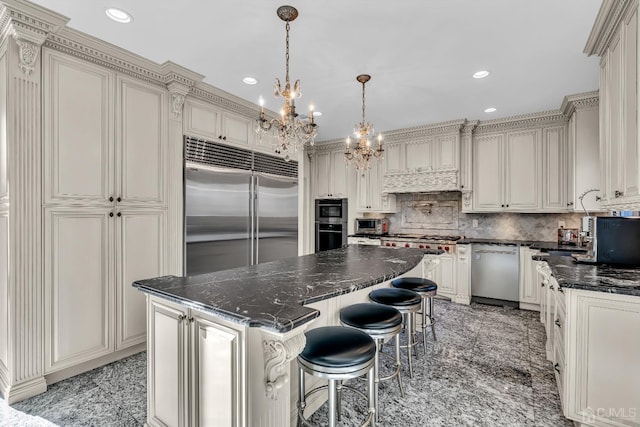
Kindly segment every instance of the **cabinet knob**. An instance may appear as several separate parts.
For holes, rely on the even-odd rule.
[[[560,374],[559,364],[557,362],[554,366],[554,370]]]
[[[121,197],[119,197],[115,200],[117,200],[117,202],[121,202],[122,201]]]
[[[109,214],[110,217],[113,217],[114,215],[113,211],[112,213],[111,211]]]
[[[503,205],[502,203],[501,207],[505,207],[504,203]]]
[[[180,322],[184,321],[187,317],[186,315],[181,315],[179,316],[178,317],[178,321]]]
[[[572,206],[575,204],[573,202],[569,202],[568,201],[567,206]]]
[[[554,320],[555,325],[559,327],[560,328],[561,328],[561,324],[559,319],[555,319],[555,322]]]
[[[228,138],[225,136],[221,139],[225,140]]]
[[[118,212],[117,215],[119,217],[123,216],[122,215],[121,212]]]
[[[598,201],[602,200],[601,196],[597,196],[596,195],[595,200]]]
[[[114,199],[111,195],[111,197],[109,197],[109,201],[112,202],[114,201]]]
[[[544,282],[541,282],[540,285],[541,287],[545,287],[545,286]]]
[[[614,197],[618,198],[619,197],[623,196],[624,194],[625,193],[617,190],[616,190],[614,194]]]

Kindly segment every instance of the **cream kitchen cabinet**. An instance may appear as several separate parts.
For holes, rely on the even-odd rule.
[[[448,253],[440,255],[425,255],[423,261],[423,277],[433,281],[438,285],[438,289],[437,294],[448,298],[457,303],[456,269],[455,266],[455,255]]]
[[[608,2],[606,7],[602,8],[597,22],[606,22],[610,24],[595,26],[589,38],[585,51],[589,54],[596,54],[601,57],[600,66],[600,153],[601,165],[600,189],[603,194],[602,207],[613,209],[640,209],[640,150],[638,138],[638,40],[638,3],[632,1]],[[601,42],[606,39],[606,43]]]
[[[350,196],[349,192],[350,182],[354,177],[353,169],[348,167],[344,160],[344,155],[343,151],[320,151],[315,154],[313,159],[314,193],[315,197],[320,198],[347,198]]]
[[[147,301],[147,312],[149,329],[148,354],[148,402],[147,426],[219,426],[230,427],[246,425],[245,414],[247,409],[243,400],[246,372],[242,369],[244,356],[243,333],[201,312],[148,296]]]
[[[118,205],[159,207],[166,204],[166,173],[167,130],[166,91],[156,86],[122,76],[83,61],[45,49],[44,94],[44,203],[48,205],[80,204],[87,206],[113,206],[116,201]]]
[[[599,99],[598,92],[593,92],[583,96],[570,98],[575,106],[575,110],[571,113],[567,128],[568,150],[568,161],[567,206],[569,210],[585,213],[582,206],[590,212],[603,210],[600,200],[601,191],[593,192],[584,196],[581,205],[579,197],[588,190],[601,190],[599,173],[593,173],[601,168],[599,146],[599,109],[598,105]]]
[[[45,373],[50,374],[114,352],[143,345],[146,339],[145,301],[130,285],[135,280],[166,274],[168,265],[167,238],[168,114],[166,89],[110,71],[106,69],[52,50],[43,49],[43,252]]]
[[[279,156],[275,151],[269,136],[261,142],[255,132],[257,113],[255,117],[246,116],[217,107],[211,104],[192,99],[185,100],[183,117],[185,134],[191,136],[238,147],[262,152],[273,155]]]
[[[357,171],[357,199],[356,210],[359,212],[382,212],[391,213],[396,212],[396,197],[394,194],[382,193],[382,188],[385,170],[386,170],[384,159],[372,159],[370,168],[366,170]]]
[[[166,227],[164,210],[123,208],[115,209],[99,207],[78,208],[74,207],[51,207],[44,210],[44,264],[45,323],[45,373],[50,373],[144,342],[146,338],[145,298],[130,285],[134,280],[165,275],[166,255],[164,236]]]
[[[572,209],[571,203],[567,201],[567,184],[568,167],[566,133],[566,126],[565,124],[553,127],[547,127],[542,130],[542,157],[541,204],[540,211],[563,212]]]
[[[505,210],[518,211],[538,210],[540,205],[540,173],[541,167],[540,130],[534,129],[500,134],[482,136],[473,140],[473,171],[474,175],[473,186],[473,205],[475,211],[501,211]]]
[[[557,318],[559,326],[555,326],[559,358],[554,363],[564,413],[566,417],[591,426],[621,426],[640,425],[640,412],[637,407],[640,400],[640,388],[636,379],[640,377],[640,340],[637,333],[640,328],[640,297],[574,289],[565,289],[564,297],[559,300],[566,303],[565,314],[559,312]],[[562,314],[566,320],[562,324]]]
[[[538,251],[524,246],[520,247],[519,274],[519,305],[521,309],[540,310],[540,285],[538,281],[537,262],[532,260],[532,255],[540,253]]]

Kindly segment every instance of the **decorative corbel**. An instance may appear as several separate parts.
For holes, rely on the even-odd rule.
[[[472,196],[472,190],[463,190],[462,193],[462,200],[463,204],[465,207],[469,207],[471,206]]]
[[[265,388],[267,398],[276,400],[278,390],[288,383],[289,379],[289,375],[286,371],[287,364],[301,353],[306,343],[306,339],[303,332],[284,341],[275,340],[263,341],[263,345],[265,361]]]
[[[168,89],[171,96],[171,111],[175,119],[179,119],[182,115],[183,107],[186,97],[190,90],[190,86],[176,81],[173,81],[166,85]]]
[[[34,71],[35,67],[35,63],[37,59],[38,53],[40,49],[40,45],[24,39],[22,39],[16,36],[14,38],[19,48],[19,61],[20,59],[19,67],[26,76],[28,76]]]
[[[171,94],[172,98],[171,105],[171,110],[175,118],[177,118],[181,117],[183,105],[185,100],[185,95],[180,94],[176,93],[172,93],[174,94]]]

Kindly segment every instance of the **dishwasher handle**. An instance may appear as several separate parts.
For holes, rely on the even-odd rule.
[[[518,251],[512,250],[485,250],[476,250],[472,252],[475,254],[497,254],[516,255]]]

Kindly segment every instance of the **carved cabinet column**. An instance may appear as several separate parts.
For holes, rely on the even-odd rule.
[[[0,252],[0,342],[0,390],[8,404],[46,390],[43,357],[43,308],[42,251],[42,190],[41,83],[41,47],[48,35],[59,30],[67,19],[37,6],[7,1],[0,6],[0,33],[3,37],[0,55],[0,114],[2,122],[0,126]]]

